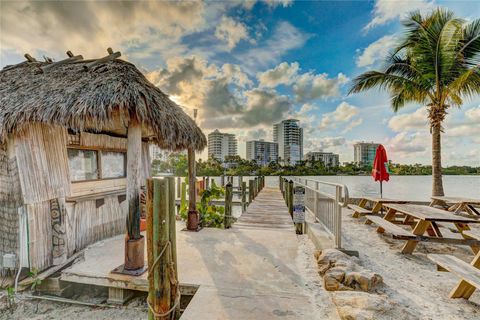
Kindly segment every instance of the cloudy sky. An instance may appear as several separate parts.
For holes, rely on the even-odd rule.
[[[337,1],[295,2],[287,0],[278,1],[140,2],[72,2],[21,1],[9,2],[1,0],[0,5],[0,66],[19,63],[26,52],[38,58],[45,56],[58,60],[63,59],[67,50],[91,58],[105,56],[107,46],[122,52],[122,58],[134,63],[159,87],[190,114],[195,107],[199,110],[198,122],[207,134],[214,129],[237,134],[240,155],[245,157],[245,141],[260,138],[272,140],[272,124],[288,117],[298,118],[304,128],[305,151],[320,150],[340,153],[341,161],[353,161],[353,143],[357,141],[372,141],[384,143],[393,162],[430,164],[430,140],[424,106],[408,105],[396,115],[390,108],[386,93],[376,92],[347,96],[350,80],[362,72],[382,65],[382,58],[395,43],[401,31],[401,19],[410,10],[419,9],[425,12],[436,6],[448,7],[466,19],[480,18],[480,5],[474,1]],[[444,164],[480,165],[480,98],[465,101],[461,109],[450,110],[446,121],[443,145]]]

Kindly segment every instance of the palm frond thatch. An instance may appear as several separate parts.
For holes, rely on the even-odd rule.
[[[131,117],[136,116],[145,128],[153,134],[150,138],[162,148],[173,150],[192,148],[202,150],[206,144],[206,137],[191,118],[165,94],[147,80],[143,74],[132,64],[121,60],[113,60],[101,64],[88,71],[82,69],[88,61],[84,61],[55,66],[44,73],[38,73],[39,68],[47,63],[43,62],[22,63],[0,71],[0,142],[4,141],[11,134],[31,122],[36,122],[62,126],[75,130],[103,131],[114,124],[114,119],[122,118],[126,134],[126,124]]]

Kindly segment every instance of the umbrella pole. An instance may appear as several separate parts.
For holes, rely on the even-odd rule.
[[[383,194],[382,181],[380,181],[380,196],[381,200],[383,198]],[[381,214],[383,214],[383,206],[382,204],[381,210]]]

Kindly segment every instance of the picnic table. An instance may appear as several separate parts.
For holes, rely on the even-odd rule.
[[[358,205],[351,204],[347,206],[354,211],[352,217],[357,218],[363,215],[374,214],[378,214],[382,208],[384,204],[403,204],[408,203],[408,201],[402,200],[385,198],[375,197],[371,197],[367,196],[362,198],[361,199]],[[367,204],[371,202],[371,209],[367,209]]]
[[[480,250],[480,241],[472,239],[462,233],[465,231],[470,230],[469,223],[480,223],[480,221],[465,217],[450,214],[444,210],[432,207],[421,205],[388,203],[382,205],[387,208],[387,212],[384,217],[376,216],[367,216],[366,224],[373,223],[378,225],[377,231],[382,233],[386,231],[392,234],[394,238],[398,239],[407,240],[401,252],[405,254],[411,254],[415,249],[419,241],[423,241],[447,243],[466,245],[470,246],[475,254]],[[456,238],[444,238],[437,224],[439,222],[453,223],[462,236],[462,239]],[[402,224],[411,226],[412,230],[411,232],[397,225]],[[398,213],[402,214],[403,221],[397,221]],[[427,232],[428,236],[423,235]]]
[[[459,197],[437,196],[432,196],[430,206],[438,205],[442,205],[446,207],[448,211],[453,211],[451,212],[459,213],[463,211],[468,213],[468,214],[476,216],[480,215],[480,212],[474,207],[475,205],[480,206],[480,199],[465,198]]]
[[[476,289],[480,287],[480,250],[469,264],[451,255],[439,254],[431,254],[427,255],[428,258],[437,264],[439,271],[449,271],[461,278],[460,282],[457,285],[451,292],[449,296],[451,298],[462,298],[469,299]],[[480,231],[474,231],[470,230],[462,233],[469,238],[480,240]]]

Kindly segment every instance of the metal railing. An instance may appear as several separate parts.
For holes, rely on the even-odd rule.
[[[289,177],[294,183],[296,185],[305,187],[305,208],[315,216],[316,220],[322,223],[327,231],[331,234],[334,239],[335,247],[338,249],[342,248],[342,207],[347,207],[349,200],[349,194],[347,186],[343,184],[329,182],[299,177]]]

